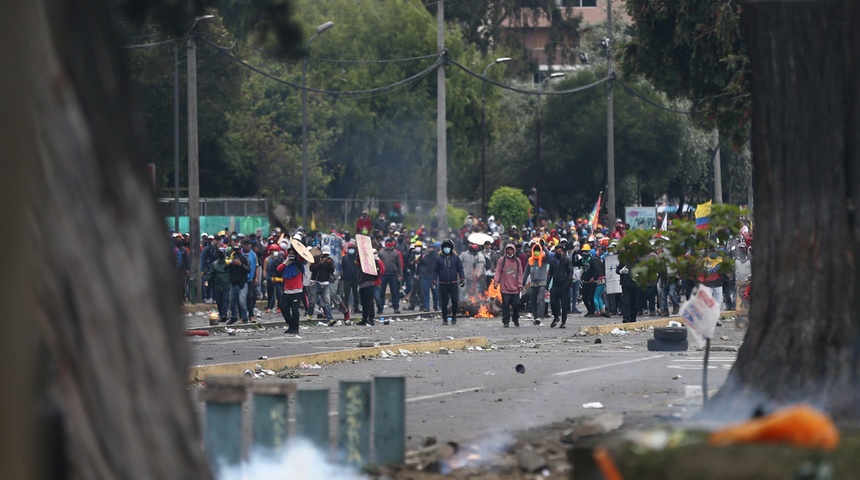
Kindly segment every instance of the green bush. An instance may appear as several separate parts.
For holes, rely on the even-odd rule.
[[[495,216],[497,222],[505,226],[509,226],[514,225],[519,226],[525,224],[528,220],[528,215],[530,204],[527,196],[519,189],[504,186],[497,189],[492,195],[488,204],[488,213]]]

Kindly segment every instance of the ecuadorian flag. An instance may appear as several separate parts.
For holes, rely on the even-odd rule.
[[[697,205],[695,213],[696,221],[696,228],[700,229],[704,229],[708,228],[710,222],[710,218],[712,207],[712,201],[705,202],[707,203]]]

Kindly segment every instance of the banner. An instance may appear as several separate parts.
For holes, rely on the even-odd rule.
[[[599,216],[601,205],[602,195],[602,191],[601,191],[596,202],[594,207],[591,213],[589,214],[588,219],[593,231],[596,229],[599,221]]]
[[[620,281],[620,275],[616,273],[616,268],[619,263],[618,254],[611,254],[604,257],[606,284],[606,294],[618,294],[622,293],[622,289]]]
[[[625,207],[625,215],[626,223],[630,225],[630,230],[641,229],[649,230],[657,228],[657,207]]]
[[[679,313],[684,322],[688,328],[688,332],[692,337],[700,346],[704,346],[705,340],[712,338],[716,324],[720,317],[720,306],[719,302],[715,300],[711,294],[711,288],[700,286],[696,287],[692,293],[690,300],[684,303]]]
[[[321,241],[321,247],[325,246],[329,246],[331,250],[331,254],[330,255],[333,261],[335,268],[335,275],[339,278],[342,274],[342,255],[343,239],[335,235],[323,234]]]
[[[361,265],[361,268],[364,273],[370,275],[377,275],[376,263],[373,256],[372,250],[373,250],[371,237],[365,235],[357,234],[355,237]]]

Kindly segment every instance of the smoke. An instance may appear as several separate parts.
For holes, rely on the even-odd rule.
[[[306,440],[299,439],[290,442],[286,448],[276,453],[257,451],[253,452],[247,461],[239,465],[221,467],[215,477],[219,480],[365,480],[366,478],[358,473],[353,467],[331,463],[325,454],[316,448]]]

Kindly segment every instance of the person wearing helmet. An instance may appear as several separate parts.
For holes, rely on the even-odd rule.
[[[456,325],[456,317],[459,306],[459,293],[458,286],[461,288],[465,286],[465,276],[462,262],[459,257],[454,251],[454,245],[452,239],[446,238],[441,244],[441,254],[437,256],[433,269],[432,285],[435,289],[438,285],[443,319],[443,325]],[[451,309],[449,313],[449,300]]]
[[[520,303],[519,299],[523,288],[523,270],[521,262],[515,255],[516,249],[512,243],[508,243],[505,247],[504,252],[504,256],[498,260],[495,271],[494,282],[499,286],[502,297],[502,321],[505,328],[509,327],[509,322],[512,320],[515,326],[519,328],[519,313]]]
[[[335,270],[334,263],[330,256],[331,252],[330,246],[326,245],[321,248],[321,254],[314,258],[314,263],[310,264],[311,278],[311,283],[310,287],[311,295],[311,309],[315,308],[317,303],[321,303],[326,320],[330,326],[334,326],[331,307],[331,299],[329,285]]]
[[[582,267],[581,283],[582,281],[582,296],[586,311],[584,317],[595,317],[595,312],[594,295],[596,284],[594,277],[594,270],[592,270],[592,261],[593,257],[592,252],[591,245],[586,243],[581,246],[580,254],[574,261],[574,265]]]

